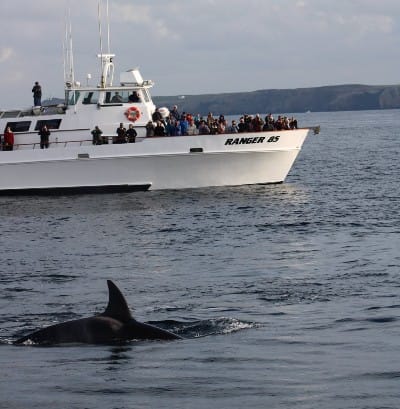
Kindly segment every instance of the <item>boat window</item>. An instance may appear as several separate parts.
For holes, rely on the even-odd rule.
[[[51,119],[49,120],[41,120],[37,121],[35,128],[36,131],[40,130],[42,127],[46,125],[48,129],[59,129],[62,119]]]
[[[68,105],[74,105],[78,102],[80,95],[80,91],[70,91],[72,92],[68,92],[68,96],[67,101],[68,99]]]
[[[112,91],[114,92],[108,91],[110,92],[106,92],[105,97],[104,103],[107,104],[115,104],[128,103],[129,101],[129,91]]]
[[[147,89],[143,89],[142,93],[144,97],[144,99],[147,103],[148,102],[150,101],[150,97]]]
[[[141,95],[140,91],[132,90],[130,93],[129,91],[128,102],[133,103],[140,103],[141,101]]]
[[[86,92],[84,95],[82,103],[85,104],[97,104],[99,101],[99,94],[98,92],[90,91],[91,92]]]
[[[17,122],[7,122],[6,128],[9,127],[14,132],[25,132],[29,131],[30,125],[31,125],[31,121],[21,121]]]
[[[129,91],[124,91],[122,92],[119,93],[122,95],[123,102],[125,103],[129,102]]]
[[[14,110],[10,111],[4,111],[2,115],[1,114],[1,118],[14,118],[18,117],[21,113],[21,111],[19,110]]]

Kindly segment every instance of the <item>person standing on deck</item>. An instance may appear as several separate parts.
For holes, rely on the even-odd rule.
[[[127,131],[122,122],[120,125],[117,129],[116,131],[117,135],[116,139],[114,142],[114,143],[119,144],[123,144],[127,142],[126,139],[126,133]]]
[[[101,129],[96,125],[94,129],[91,131],[92,137],[92,141],[93,145],[101,145],[102,143],[102,135],[103,133]]]
[[[176,119],[174,120],[179,120],[181,116],[178,110],[178,108],[175,104],[170,111],[170,117]]]
[[[136,131],[133,126],[133,124],[129,124],[128,130],[126,132],[127,137],[128,141],[128,143],[135,143],[136,141],[137,132]]]
[[[4,143],[3,150],[7,151],[11,151],[13,150],[14,142],[14,134],[11,129],[10,127],[7,127],[4,133]]]
[[[39,82],[35,82],[35,83],[32,89],[33,96],[34,102],[34,106],[41,106],[41,104],[42,90],[40,85]]]
[[[46,148],[46,150],[49,146],[49,140],[50,132],[47,127],[48,126],[44,125],[38,134],[40,135],[40,148],[42,149]]]

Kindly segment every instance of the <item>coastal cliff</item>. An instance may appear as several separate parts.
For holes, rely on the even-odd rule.
[[[324,112],[331,111],[364,110],[393,109],[400,108],[400,85],[392,85],[374,86],[353,84],[355,85],[348,85],[327,86],[310,88],[259,90],[250,92],[176,96],[154,96],[153,99],[156,105],[170,107],[178,104],[179,110],[194,113],[207,114],[208,112],[229,114],[250,113],[294,113],[312,111]]]

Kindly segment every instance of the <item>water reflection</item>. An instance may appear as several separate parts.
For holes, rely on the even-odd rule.
[[[125,365],[129,363],[132,359],[132,354],[128,353],[132,351],[132,347],[125,345],[120,345],[116,346],[110,347],[109,354],[104,360],[109,364],[105,369],[108,371],[114,371],[120,368],[121,365]]]

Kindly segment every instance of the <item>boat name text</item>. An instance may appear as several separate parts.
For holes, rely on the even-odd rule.
[[[236,138],[230,138],[226,139],[225,144],[226,145],[251,144],[260,143],[264,143],[265,141],[269,143],[273,142],[277,142],[279,140],[279,136],[272,136],[267,139],[264,137]]]

